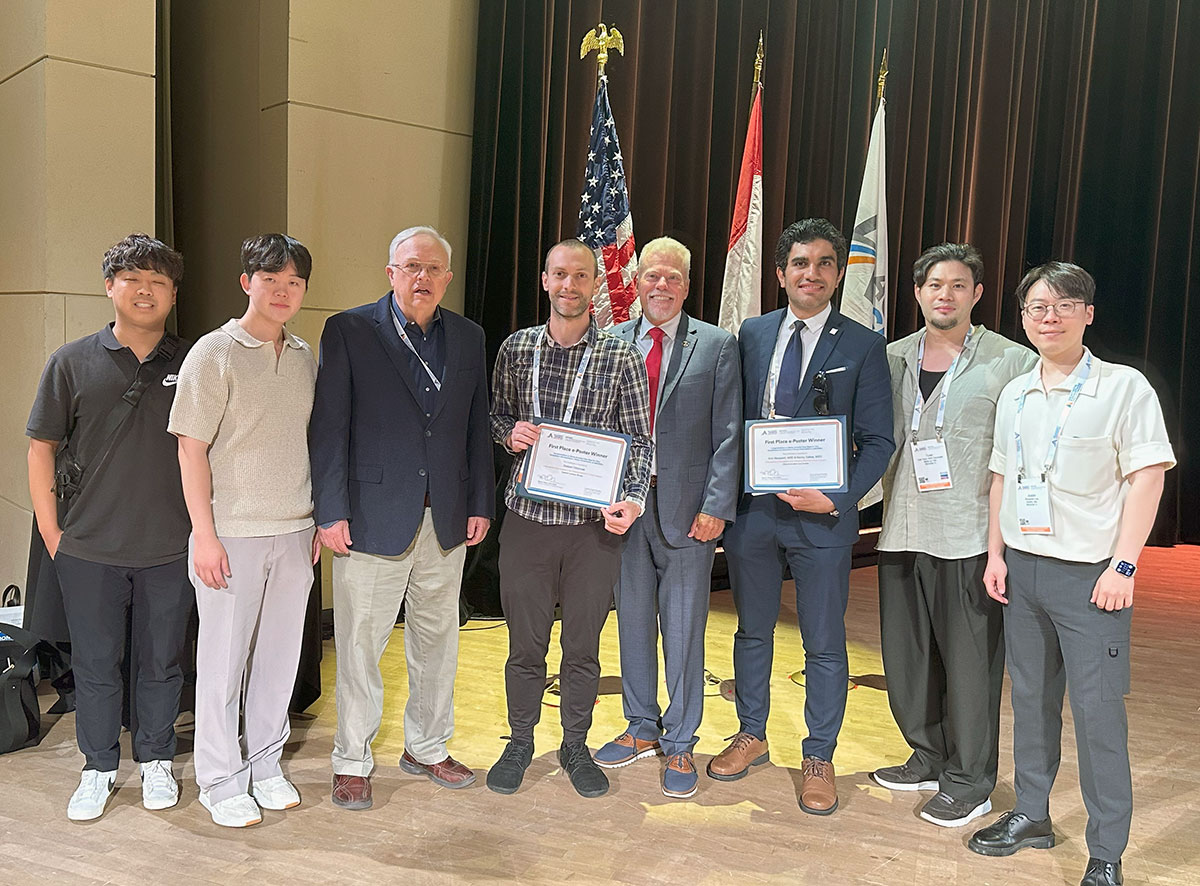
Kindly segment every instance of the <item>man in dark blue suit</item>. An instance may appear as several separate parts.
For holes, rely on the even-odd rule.
[[[844,273],[848,250],[844,236],[826,219],[805,219],[786,228],[776,247],[777,276],[788,297],[788,307],[744,322],[739,333],[745,419],[844,415],[852,443],[846,492],[829,494],[815,489],[792,489],[776,495],[743,495],[733,526],[726,532],[725,548],[739,625],[734,640],[736,703],[741,728],[726,749],[709,763],[708,774],[720,780],[735,780],[769,759],[766,738],[774,628],[778,617],[784,565],[789,567],[795,583],[798,618],[805,651],[805,718],[809,734],[804,740],[800,807],[809,814],[832,814],[838,803],[832,760],[846,705],[848,670],[844,625],[852,547],[858,536],[857,503],[882,476],[894,448],[890,383],[883,337],[842,316],[830,304]]]
[[[382,721],[383,687],[379,664],[403,602],[405,606],[405,647],[410,692],[404,719],[405,749],[399,768],[454,789],[474,783],[474,772],[449,756],[446,745],[453,732],[453,687],[457,665],[459,593],[466,546],[477,544],[487,533],[494,510],[494,473],[490,438],[484,333],[478,325],[438,306],[451,279],[451,247],[435,229],[414,226],[392,239],[386,271],[393,288],[380,300],[330,317],[324,328],[310,435],[315,517],[321,542],[335,552],[333,589],[337,664],[336,689],[338,716],[332,760],[334,774],[333,803],[347,809],[365,809],[371,805],[372,744]]]

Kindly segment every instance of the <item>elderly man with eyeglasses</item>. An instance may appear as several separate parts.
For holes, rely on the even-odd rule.
[[[392,289],[379,300],[332,316],[325,324],[310,432],[314,504],[320,542],[335,553],[333,594],[337,661],[336,691],[338,720],[332,756],[334,804],[350,810],[371,807],[372,743],[382,723],[383,687],[379,663],[391,635],[402,602],[405,606],[405,644],[409,689],[404,719],[405,748],[399,768],[449,788],[464,788],[475,782],[474,772],[448,755],[447,743],[453,733],[453,688],[457,664],[460,586],[466,547],[484,540],[494,513],[494,473],[489,424],[484,333],[478,325],[439,306],[451,279],[451,246],[435,229],[421,226],[400,231],[390,245],[386,272]]]

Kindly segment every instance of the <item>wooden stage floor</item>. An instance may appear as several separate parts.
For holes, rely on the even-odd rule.
[[[84,825],[67,822],[64,809],[83,762],[75,747],[73,715],[51,722],[40,746],[0,758],[0,883],[147,884],[172,883],[584,883],[1075,884],[1085,866],[1084,821],[1068,708],[1062,766],[1051,804],[1060,843],[1050,851],[1027,850],[1005,860],[977,857],[964,846],[973,827],[944,831],[916,817],[923,795],[895,795],[870,783],[867,771],[906,759],[906,750],[889,712],[882,681],[874,568],[854,571],[848,625],[851,673],[856,680],[835,761],[842,808],[830,818],[805,815],[797,806],[804,691],[788,677],[803,664],[789,583],[777,637],[770,740],[772,761],[738,782],[720,783],[701,775],[700,792],[690,801],[667,800],[659,790],[661,760],[644,760],[611,774],[611,793],[595,801],[578,798],[557,766],[558,712],[547,705],[537,736],[536,758],[519,793],[505,798],[485,790],[482,776],[501,751],[506,730],[502,673],[508,637],[502,623],[472,622],[462,635],[452,753],[480,774],[476,786],[456,793],[398,771],[406,682],[401,629],[384,659],[387,695],[384,725],[376,744],[375,807],[368,812],[349,813],[331,805],[329,761],[334,723],[332,643],[324,661],[325,696],[310,709],[311,719],[295,718],[284,764],[305,802],[288,813],[266,812],[263,824],[248,830],[218,829],[198,802],[191,764],[191,726],[182,727],[176,774],[182,776],[180,804],[157,814],[141,808],[139,782],[127,752],[118,779],[119,789],[101,820]],[[1200,759],[1198,709],[1200,548],[1148,549],[1139,572],[1133,641],[1133,689],[1128,701],[1136,810],[1125,867],[1127,883],[1200,884]],[[602,642],[603,683],[589,742],[594,748],[623,730],[615,620],[609,619]],[[732,677],[731,650],[735,618],[728,591],[714,595],[708,630],[708,666],[717,681]],[[696,759],[701,768],[738,727],[733,705],[711,684]],[[1011,806],[1011,715],[1006,690],[1002,714],[1000,782],[992,798],[997,813]],[[551,674],[559,657],[556,644],[551,650]]]

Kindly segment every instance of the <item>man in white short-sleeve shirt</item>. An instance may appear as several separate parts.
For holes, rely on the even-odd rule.
[[[1062,700],[1069,684],[1078,752],[1081,789],[1088,814],[1086,837],[1090,857],[1081,886],[1122,883],[1121,856],[1127,843],[1133,807],[1124,697],[1129,688],[1129,644],[1136,563],[1155,519],[1165,471],[1176,464],[1157,397],[1143,375],[1133,368],[1101,361],[1083,346],[1083,336],[1094,315],[1094,279],[1080,267],[1052,261],[1028,272],[1017,289],[1025,332],[1041,357],[1037,367],[1007,384],[998,402],[992,454],[988,562],[983,580],[990,596],[1006,605],[1005,633],[1014,715],[1015,808],[970,838],[969,847],[982,855],[1007,856],[1023,848],[1050,848],[1055,840],[1047,801],[1059,765]]]

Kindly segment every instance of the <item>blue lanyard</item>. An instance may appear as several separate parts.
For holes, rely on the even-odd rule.
[[[402,324],[393,298],[391,301],[392,315],[395,327],[402,341],[419,361],[434,385],[436,390],[440,391],[442,382],[437,377],[427,363],[417,351],[405,331]]]
[[[1070,411],[1080,395],[1082,388],[1089,377],[1092,365],[1092,354],[1087,352],[1083,369],[1069,394],[1054,431],[1041,471],[1041,476],[1043,483],[1054,462],[1062,433]],[[1039,363],[1031,372],[1019,399],[1014,422],[1014,432],[1016,455],[1018,466],[1018,480],[1023,479],[1025,474],[1025,463],[1020,428],[1021,418],[1029,386],[1040,378],[1041,364]]]
[[[583,377],[591,357],[593,349],[592,345],[588,343],[580,360],[569,395],[567,404],[561,420],[565,423],[570,423],[581,387]],[[533,413],[535,418],[542,418],[539,389],[540,379],[541,351],[548,338],[545,326],[541,328],[534,354],[533,363],[532,391]]]
[[[941,441],[945,410],[949,392],[956,369],[971,340],[973,333],[973,327],[969,327],[961,349],[954,359],[943,377],[942,388],[935,420],[935,428],[936,438]],[[925,346],[925,334],[922,334],[919,344],[917,356],[917,388],[911,425],[912,442],[917,443],[924,402],[920,387],[920,374]]]

